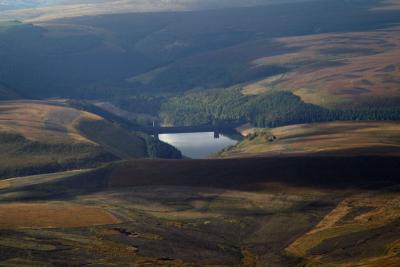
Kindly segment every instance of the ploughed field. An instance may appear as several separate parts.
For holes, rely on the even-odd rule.
[[[400,238],[400,196],[398,189],[400,159],[396,157],[360,157],[311,156],[295,157],[199,160],[137,160],[113,163],[98,169],[14,178],[1,181],[0,189],[0,266],[24,265],[44,266],[69,264],[76,265],[113,266],[118,265],[151,266],[315,266],[323,264],[361,266],[395,266],[400,260],[398,253]]]

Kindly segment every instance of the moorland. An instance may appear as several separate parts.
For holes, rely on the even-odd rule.
[[[374,266],[395,266],[399,259],[397,254],[399,213],[398,206],[398,169],[399,159],[395,157],[363,157],[347,158],[334,157],[301,157],[215,160],[138,160],[115,163],[93,171],[70,172],[43,176],[21,177],[5,180],[0,195],[1,264],[5,266],[31,265],[44,266],[68,264],[75,265],[83,264],[109,266],[131,263],[135,266],[309,266],[329,265]]]
[[[239,1],[172,1],[110,1],[76,1],[72,3],[58,2],[19,1],[19,7],[9,1],[0,1],[0,266],[332,266],[399,266],[400,218],[399,170],[400,162],[400,92],[399,31],[400,15],[398,1],[369,0]],[[179,150],[157,139],[156,129],[160,127],[237,128],[244,136],[236,145],[206,159],[194,160],[186,158]]]

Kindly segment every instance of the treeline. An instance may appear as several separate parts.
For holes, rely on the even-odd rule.
[[[137,95],[132,95],[120,97],[114,97],[112,101],[113,103],[122,109],[129,111],[133,113],[138,113],[156,115],[160,109],[162,104],[166,99],[166,97],[162,95],[147,95],[138,93]]]
[[[234,122],[241,121],[245,121],[249,119],[249,115],[247,104],[247,97],[242,95],[239,91],[228,89],[215,89],[211,90],[198,90],[189,92],[181,96],[171,98],[161,106],[160,115],[160,120],[165,124],[169,125],[182,126],[203,125],[225,121],[230,121]]]
[[[289,92],[277,92],[255,96],[247,96],[242,94],[239,89],[213,89],[215,90],[197,91],[193,91],[179,97],[172,98],[161,107],[160,115],[161,119],[164,123],[178,126],[183,126],[211,124],[217,124],[229,122],[235,123],[250,122],[259,127],[277,127],[286,125],[341,120],[345,121],[354,120],[400,120],[400,106],[394,105],[379,107],[374,106],[357,108],[352,109],[332,110],[311,104],[304,103],[301,98]]]

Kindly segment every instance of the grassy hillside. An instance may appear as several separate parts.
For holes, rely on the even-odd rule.
[[[4,27],[0,39],[4,49],[2,65],[3,80],[32,96],[54,96],[107,97],[132,90],[153,89],[164,91],[180,91],[200,87],[214,88],[262,78],[282,70],[264,66],[252,67],[252,61],[264,57],[289,52],[280,45],[274,45],[273,38],[332,32],[348,32],[380,28],[399,22],[399,14],[395,11],[369,11],[381,1],[337,1],[333,2],[319,1],[288,3],[262,7],[227,9],[194,12],[127,14],[109,15],[59,20],[33,26],[28,24]],[[148,84],[134,83],[125,83],[126,79],[150,72],[154,78],[145,79]],[[26,57],[16,60],[15,56],[26,50]],[[27,76],[24,80],[16,78],[22,73]],[[33,62],[41,66],[35,69],[31,68]],[[34,77],[47,77],[43,80],[38,80]],[[335,20],[338,16],[342,17],[340,21]],[[292,18],[282,21],[282,17]],[[133,81],[141,81],[144,79],[133,79]],[[44,73],[53,75],[40,75]],[[186,77],[183,81],[182,74]],[[27,40],[21,42],[15,40]]]
[[[101,120],[101,118],[94,115],[69,108],[56,105],[58,103],[53,103],[34,101],[7,101],[0,104],[0,125],[1,147],[2,145],[0,167],[2,177],[23,174],[46,172],[53,172],[60,169],[77,168],[87,166],[87,167],[117,159],[117,157],[103,149],[78,131],[74,125],[84,118],[91,120]]]
[[[400,214],[398,208],[399,196],[396,190],[399,180],[398,157],[292,157],[288,158],[273,158],[185,161],[157,160],[138,160],[115,163],[97,170],[64,173],[41,176],[15,178],[3,181],[0,191],[0,252],[0,263],[4,265],[16,264],[39,265],[46,262],[56,265],[89,263],[96,265],[125,264],[129,262],[139,265],[182,266],[271,266],[338,265],[379,266],[398,263],[399,259],[395,252],[399,239],[398,225]],[[59,207],[63,207],[63,214],[59,213]]]
[[[399,52],[398,40],[399,36],[399,28],[392,28],[385,30],[366,32],[358,32],[343,34],[325,34],[277,39],[276,42],[287,48],[290,52],[258,59],[253,62],[254,66],[267,65],[273,65],[286,66],[290,71],[284,74],[275,76],[247,85],[243,89],[245,94],[258,94],[271,91],[288,90],[301,97],[303,101],[326,107],[342,107],[370,105],[373,103],[377,104],[386,100],[386,105],[391,105],[388,100],[392,100],[392,105],[398,102],[399,64],[396,56]]]
[[[235,146],[220,153],[220,157],[272,156],[287,155],[341,155],[345,156],[354,155],[399,155],[400,149],[400,127],[399,123],[387,122],[335,122],[333,123],[326,123],[295,125],[270,129],[257,129],[244,140]]]
[[[161,155],[161,149],[151,151],[153,144],[150,137],[134,134],[114,124],[95,114],[69,107],[62,101],[24,101],[5,101],[0,103],[0,140],[2,148],[0,155],[0,177],[25,174],[49,172],[53,172],[58,170],[97,166],[102,163],[120,159],[156,157],[167,157],[172,155]],[[169,147],[163,148],[168,151],[176,151]],[[179,157],[180,153],[176,153],[175,158]]]
[[[282,2],[267,6],[228,8],[186,12],[138,13],[65,18],[32,25],[15,21],[0,24],[0,83],[4,84],[18,95],[27,98],[64,97],[109,102],[132,113],[138,123],[151,123],[155,117],[165,124],[197,124],[207,118],[208,123],[223,120],[229,120],[232,113],[241,120],[249,121],[263,127],[297,123],[339,120],[399,120],[398,98],[398,65],[397,61],[399,28],[390,28],[400,21],[400,14],[397,8],[383,8],[384,2],[379,0],[341,1],[296,1]],[[207,98],[208,90],[221,90],[224,94],[241,92],[241,104],[250,107],[244,112],[225,108],[221,102],[215,101],[215,105],[191,110],[186,103],[185,96],[195,90],[205,92]],[[277,94],[286,93],[287,101],[296,100],[300,107],[291,111],[263,108],[264,99],[270,103],[269,94]],[[188,116],[179,122],[182,109]],[[295,114],[308,114],[299,119]],[[300,102],[293,97],[298,95]],[[274,108],[281,106],[275,103]]]

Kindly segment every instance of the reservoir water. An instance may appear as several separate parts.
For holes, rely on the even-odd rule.
[[[160,134],[159,137],[160,140],[172,145],[179,149],[183,154],[185,156],[196,159],[205,158],[226,148],[237,144],[237,141],[230,138],[220,133],[218,138],[215,138],[214,132],[199,132],[197,133],[184,133],[164,134]]]

